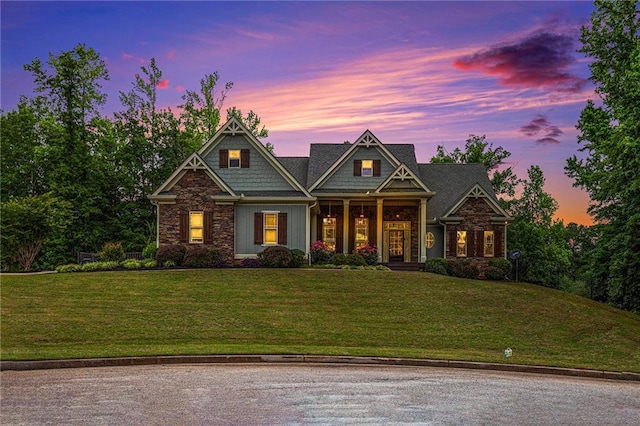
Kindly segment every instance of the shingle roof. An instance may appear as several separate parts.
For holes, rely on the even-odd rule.
[[[321,144],[311,144],[310,149],[310,153],[308,165],[308,171],[306,185],[307,189],[321,177],[347,150],[351,148],[352,144]]]
[[[415,154],[415,148],[413,144],[385,144],[385,146],[390,153],[396,157],[400,163],[404,164],[413,172],[420,177],[418,165]]]
[[[307,157],[276,157],[277,159],[298,182],[303,186],[308,187],[307,182],[307,178],[309,158]]]
[[[430,189],[436,193],[429,201],[429,209],[428,213],[429,217],[441,217],[473,187],[477,184],[491,197],[496,200],[495,194],[485,168],[482,164],[436,163],[438,164],[419,164],[420,175],[423,181]]]

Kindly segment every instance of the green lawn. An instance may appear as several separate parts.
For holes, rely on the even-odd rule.
[[[110,272],[12,276],[1,276],[1,357],[5,360],[16,360],[183,354],[319,354],[385,356],[499,362],[640,372],[640,317],[570,294],[527,284],[501,283],[456,279],[432,274],[367,271],[224,269],[220,270]],[[505,361],[503,354],[506,347],[513,348],[514,357]]]

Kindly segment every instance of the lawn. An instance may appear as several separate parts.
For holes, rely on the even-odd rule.
[[[184,354],[308,354],[384,356],[497,362],[640,372],[640,316],[618,310],[571,294],[526,284],[464,280],[425,273],[366,271],[241,269],[109,272],[13,276],[1,277],[1,359],[16,360]],[[505,360],[503,353],[508,346],[513,349],[513,357]]]

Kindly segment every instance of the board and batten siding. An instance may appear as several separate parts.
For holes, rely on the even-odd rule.
[[[374,190],[388,178],[390,174],[394,172],[395,168],[375,147],[367,148],[363,147],[359,147],[324,183],[317,188],[320,190],[341,190],[345,192],[362,191],[370,191]],[[381,169],[380,176],[354,176],[354,160],[381,160]]]
[[[258,189],[265,191],[289,191],[293,189],[292,187],[282,176],[262,155],[254,146],[241,135],[234,136],[225,136],[205,158],[206,163],[236,192],[240,193],[243,191],[254,191]],[[249,148],[250,164],[250,168],[220,168],[220,150],[241,150]]]
[[[290,249],[298,249],[308,253],[308,247],[306,247],[306,220],[308,208],[307,204],[279,204],[275,205],[261,204],[254,205],[237,205],[235,217],[235,242],[236,254],[240,256],[253,255],[263,251],[268,246],[255,244],[254,239],[254,216],[256,212],[274,212],[287,213],[287,242],[286,246]]]

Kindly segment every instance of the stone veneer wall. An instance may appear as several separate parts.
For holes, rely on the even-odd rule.
[[[493,258],[504,258],[504,242],[497,242],[498,232],[504,238],[505,224],[493,224],[490,219],[497,215],[484,198],[481,197],[477,198],[468,198],[458,210],[451,215],[464,218],[460,224],[447,226],[447,233],[454,231],[494,231],[496,238],[494,242],[494,254]],[[470,253],[473,249],[475,252],[475,247],[468,247],[468,259],[473,259],[479,262],[481,267],[486,267],[491,257],[484,257],[482,253]],[[447,259],[452,260],[458,259],[455,255],[451,256],[448,249],[449,243],[447,240]]]
[[[171,190],[176,196],[176,204],[159,204],[159,245],[180,244],[180,213],[192,211],[213,211],[213,244],[184,244],[188,246],[196,246],[215,247],[221,251],[228,264],[233,263],[234,253],[234,205],[217,205],[211,197],[223,191],[211,180],[204,170],[188,170],[182,178],[175,184]]]

